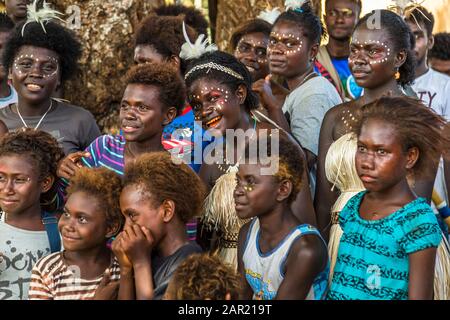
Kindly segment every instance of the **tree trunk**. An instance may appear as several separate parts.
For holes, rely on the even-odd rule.
[[[164,3],[164,0],[104,0],[100,1],[94,0],[54,0],[52,2],[58,10],[66,14],[67,26],[77,34],[83,46],[83,53],[80,63],[80,72],[71,80],[64,84],[64,97],[72,103],[86,108],[94,114],[101,128],[106,132],[117,132],[117,115],[124,88],[122,78],[133,63],[133,35],[139,22],[154,8]]]

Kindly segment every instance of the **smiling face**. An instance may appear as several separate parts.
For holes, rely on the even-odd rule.
[[[100,204],[99,200],[95,197],[83,191],[77,191],[69,196],[66,203],[63,214],[59,220],[58,227],[62,237],[64,248],[69,251],[78,251],[90,249],[100,246],[105,246],[107,239],[113,235],[113,230],[107,226],[106,215]]]
[[[237,59],[245,65],[250,72],[253,82],[254,82],[260,79],[264,79],[269,73],[269,65],[267,57],[267,53],[268,37],[264,33],[260,32],[255,32],[253,33],[249,33],[242,36],[238,43],[234,54]]]
[[[376,88],[392,80],[397,70],[404,62],[406,58],[406,52],[402,51],[398,53],[394,52],[392,44],[383,30],[369,30],[362,26],[355,30],[350,46],[349,66],[354,77],[358,85],[364,88]]]
[[[274,74],[286,77],[287,79],[295,77],[307,71],[312,63],[311,59],[316,55],[312,53],[310,42],[307,38],[303,36],[302,28],[295,23],[290,21],[281,20],[274,25],[269,39],[268,54],[270,71]]]
[[[189,89],[188,94],[189,100],[195,114],[196,119],[201,120],[205,129],[216,129],[224,136],[226,129],[234,129],[238,126],[245,111],[245,107],[241,106],[246,97],[238,97],[237,93],[232,91],[228,86],[217,81],[203,77],[195,80]]]
[[[326,0],[326,6],[324,18],[329,36],[334,39],[340,41],[348,41],[350,38],[358,20],[360,9],[356,2],[351,0]]]
[[[158,243],[163,236],[164,220],[164,210],[163,205],[158,206],[154,204],[151,194],[140,185],[131,184],[124,187],[121,193],[120,200],[120,206],[122,213],[125,218],[125,225],[134,224],[145,227],[149,229],[156,243]]]
[[[404,179],[406,180],[407,170],[412,168],[417,160],[417,156],[414,160],[414,155],[410,154],[411,150],[404,152],[400,139],[397,134],[393,125],[376,119],[371,119],[363,124],[357,143],[356,166],[358,174],[363,183],[365,188],[370,191],[379,191],[386,190],[394,186]]]
[[[59,86],[61,77],[59,57],[57,53],[51,50],[44,48],[26,45],[21,47],[16,54],[12,67],[10,71],[13,85],[17,92],[20,98],[27,101],[31,104],[38,104],[48,99],[53,95],[55,90]]]
[[[172,108],[168,108],[161,102],[159,97],[160,93],[160,88],[152,85],[136,84],[129,84],[124,93],[121,104],[120,114],[119,116],[124,138],[128,141],[136,141],[140,142],[152,139],[154,136],[162,134],[163,127],[172,121],[176,114],[170,111]]]
[[[39,207],[41,193],[45,191],[43,183],[39,181],[38,173],[30,158],[25,155],[11,155],[0,157],[0,207],[6,212],[12,214],[19,214],[33,207]]]
[[[261,175],[261,165],[244,163],[239,166],[239,170],[236,176],[237,185],[236,186],[234,192],[235,207],[237,215],[242,219],[247,219],[256,216],[262,216],[274,210],[274,209],[281,201],[286,199],[289,195],[280,195],[280,183],[271,175]]]

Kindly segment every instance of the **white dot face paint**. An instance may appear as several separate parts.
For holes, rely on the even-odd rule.
[[[13,65],[14,69],[21,75],[25,75],[35,70],[36,65],[38,68],[38,74],[44,78],[53,77],[57,75],[59,68],[59,64],[58,60],[53,57],[47,56],[42,59],[37,58],[32,54],[22,54],[15,58]]]
[[[292,34],[288,34],[272,32],[271,31],[268,49],[269,55],[280,42],[282,46],[282,51],[284,55],[292,55],[300,52],[303,46],[303,42],[299,37]]]
[[[267,61],[267,42],[261,41],[255,41],[249,37],[243,36],[239,41],[236,47],[235,54],[236,55],[245,55],[250,54],[252,51],[256,57],[257,61],[260,63],[266,63]]]
[[[391,54],[391,48],[384,42],[376,40],[370,40],[362,42],[357,39],[354,39],[351,44],[351,52],[349,58],[349,63],[354,63],[356,59],[362,51],[367,52],[366,56],[367,56],[370,65],[378,64],[386,62]]]

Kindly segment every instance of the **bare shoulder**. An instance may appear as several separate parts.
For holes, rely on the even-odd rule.
[[[312,234],[308,234],[302,236],[295,241],[292,246],[289,255],[289,260],[296,262],[303,263],[305,262],[309,265],[314,266],[317,268],[323,269],[327,262],[328,256],[327,249],[324,242],[318,235]]]

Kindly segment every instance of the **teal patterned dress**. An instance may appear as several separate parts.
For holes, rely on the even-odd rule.
[[[336,300],[403,300],[408,299],[409,254],[432,247],[438,247],[441,237],[438,222],[431,208],[424,198],[418,198],[383,219],[371,221],[362,219],[359,213],[360,204],[367,191],[362,191],[349,200],[339,216],[339,223],[344,232],[341,239],[332,284],[327,299]]]

